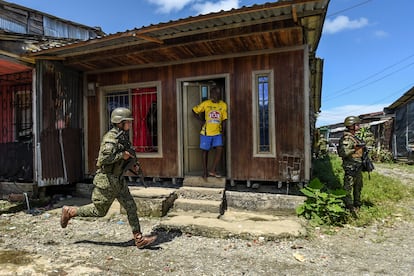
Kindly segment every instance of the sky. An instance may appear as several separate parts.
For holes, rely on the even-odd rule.
[[[358,115],[382,111],[414,86],[414,29],[411,22],[414,0],[331,0],[329,6],[321,39],[316,52],[317,56],[324,60],[321,107],[316,124],[321,126],[343,122],[345,117],[351,115]],[[21,5],[88,26],[100,26],[105,33],[110,34],[192,16],[269,2],[273,1],[249,0],[121,0],[116,1],[106,0],[9,0],[9,2]]]

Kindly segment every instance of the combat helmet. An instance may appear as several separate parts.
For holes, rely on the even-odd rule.
[[[123,107],[118,107],[113,110],[111,114],[111,123],[115,123],[116,124],[121,123],[121,122],[126,120],[131,121],[133,120],[131,111],[130,110],[130,109]]]
[[[351,126],[355,124],[359,124],[360,122],[360,121],[359,117],[355,116],[350,116],[346,117],[344,121],[344,125],[347,127]]]

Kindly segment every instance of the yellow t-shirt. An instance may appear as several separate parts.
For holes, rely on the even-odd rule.
[[[221,100],[215,104],[212,100],[206,100],[201,103],[193,108],[193,111],[198,114],[205,112],[205,119],[206,123],[203,126],[200,134],[208,136],[212,136],[221,134],[222,129],[221,128],[223,121],[227,119],[227,104]]]

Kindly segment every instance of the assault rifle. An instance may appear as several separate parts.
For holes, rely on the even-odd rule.
[[[362,157],[362,171],[370,172],[374,170],[375,169],[374,165],[369,156],[369,150],[365,146],[364,149]]]
[[[115,137],[119,140],[118,141],[122,146],[122,151],[127,151],[130,153],[131,157],[127,159],[123,166],[123,174],[125,174],[129,172],[133,174],[134,175],[139,177],[141,182],[144,186],[146,188],[148,187],[146,183],[145,184],[145,179],[143,171],[142,166],[138,160],[135,150],[133,148],[128,136],[127,132],[123,131],[122,131]]]
[[[365,142],[361,141],[361,143],[357,146],[359,147],[363,147],[363,153],[361,159],[362,159],[361,166],[361,170],[365,172],[368,172],[368,176],[370,180],[370,172],[374,170],[374,165],[369,156],[369,150],[366,145]]]

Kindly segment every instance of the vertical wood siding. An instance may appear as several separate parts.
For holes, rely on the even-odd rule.
[[[181,78],[199,77],[203,78],[208,75],[229,74],[230,78],[230,103],[231,139],[229,144],[231,153],[231,179],[240,180],[288,180],[287,170],[294,167],[303,168],[305,146],[304,145],[304,128],[304,59],[303,50],[296,51],[211,61],[127,71],[106,73],[89,76],[96,79],[100,86],[153,81],[162,81],[162,138],[163,158],[145,158],[141,160],[148,176],[173,177],[178,176],[178,154],[177,127],[176,79]],[[252,89],[252,72],[258,70],[274,70],[275,101],[276,158],[263,158],[253,157]],[[99,142],[96,138],[96,133],[100,133],[96,123],[88,119],[88,145],[90,149],[88,153],[95,156],[89,156],[89,173],[94,173],[95,166],[92,161],[96,158]],[[97,106],[99,93],[94,97],[88,97],[88,117],[95,117],[99,114]],[[300,171],[301,179],[305,175]]]

